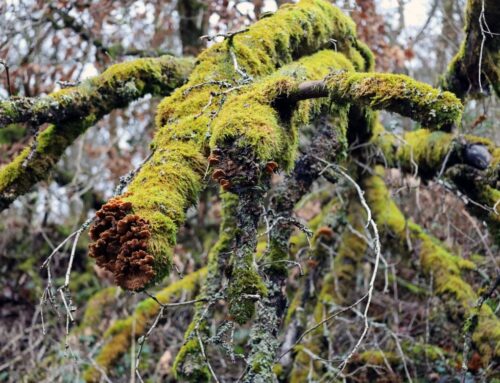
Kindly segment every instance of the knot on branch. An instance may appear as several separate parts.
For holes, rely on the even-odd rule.
[[[153,268],[154,258],[147,251],[147,244],[151,234],[148,222],[136,215],[130,213],[133,205],[129,202],[124,202],[114,197],[96,213],[96,220],[90,229],[90,237],[94,242],[89,247],[89,255],[96,260],[98,265],[113,273],[116,284],[127,290],[141,290],[156,276]]]

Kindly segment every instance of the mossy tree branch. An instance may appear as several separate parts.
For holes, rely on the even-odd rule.
[[[0,211],[6,208],[19,196],[28,192],[34,184],[46,178],[66,149],[81,134],[114,109],[124,107],[129,103],[147,94],[166,95],[184,83],[193,67],[193,59],[179,59],[167,56],[154,59],[141,59],[114,65],[98,76],[87,80],[78,86],[61,90],[41,98],[23,98],[0,102],[0,126],[17,122],[28,122],[36,126],[48,122],[52,123],[38,135],[35,147],[28,146],[10,163],[0,169]]]
[[[210,251],[208,257],[207,276],[198,298],[203,298],[207,301],[197,303],[192,321],[185,333],[185,340],[174,361],[173,369],[177,378],[195,382],[211,381],[211,374],[202,354],[198,337],[205,343],[209,337],[209,321],[212,316],[214,302],[220,297],[223,289],[223,277],[229,267],[229,258],[234,241],[236,226],[235,217],[238,197],[231,193],[221,193],[222,213],[222,219],[217,242]]]
[[[194,65],[194,60],[187,58],[178,58],[171,56],[163,56],[156,58],[147,58],[134,60],[113,65],[101,74],[84,81],[79,85],[62,89],[43,97],[34,98],[18,97],[4,101],[0,101],[0,129],[10,124],[27,122],[35,127],[45,123],[59,124],[82,119],[92,114],[102,116],[117,108],[125,107],[132,101],[149,94],[157,96],[165,96],[184,83],[192,70]]]
[[[493,142],[485,138],[469,135],[458,135],[442,132],[435,132],[424,128],[397,135],[387,131],[377,122],[371,141],[375,146],[375,155],[388,166],[402,168],[405,172],[415,173],[426,179],[434,177],[448,168],[457,164],[465,164],[479,170],[484,170],[483,178],[486,183],[495,184],[498,180],[498,168],[500,164],[500,148],[497,148]]]
[[[455,165],[446,171],[445,176],[451,180],[453,184],[458,190],[469,198],[468,209],[480,219],[486,221],[495,245],[500,248],[500,183],[497,170],[495,182],[493,183],[486,179],[481,171],[470,166],[464,165]]]
[[[347,148],[345,135],[347,128],[347,108],[341,106],[334,117],[327,114],[317,118],[314,122],[315,134],[312,143],[308,149],[296,162],[293,170],[278,187],[271,201],[270,209],[271,215],[268,247],[262,258],[259,270],[267,290],[267,294],[258,305],[257,318],[250,335],[250,354],[248,358],[248,365],[242,382],[263,381],[273,381],[273,367],[279,345],[278,336],[286,311],[287,299],[283,292],[288,275],[289,249],[289,242],[294,226],[293,209],[300,199],[308,193],[313,183],[319,176],[324,165],[317,160],[317,156],[321,157],[328,161],[334,161],[345,157]]]
[[[337,71],[320,81],[311,81],[300,84],[297,89],[290,93],[289,98],[294,101],[319,97],[330,97],[336,102],[356,104],[361,107],[368,107],[375,110],[384,109],[410,118],[434,129],[450,130],[454,123],[459,122],[462,114],[463,107],[460,101],[451,92],[441,92],[427,84],[416,81],[407,76],[383,73],[352,73],[344,71]]]
[[[399,167],[406,171],[427,179],[440,175],[453,184],[469,201],[467,205],[470,211],[480,219],[486,221],[495,243],[500,246],[500,213],[498,204],[500,200],[500,149],[489,140],[484,138],[470,135],[457,136],[449,133],[441,132],[433,132],[427,129],[421,129],[405,133],[400,136],[389,133],[378,123],[375,127],[371,141],[376,147],[375,153],[379,161],[390,167]]]

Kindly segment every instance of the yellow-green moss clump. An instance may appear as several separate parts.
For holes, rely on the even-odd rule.
[[[411,358],[412,361],[417,364],[424,363],[427,361],[434,361],[445,358],[448,353],[439,347],[430,344],[409,342],[402,342],[401,347],[405,356]],[[399,366],[402,362],[402,355],[396,350],[385,351],[378,349],[372,349],[361,352],[353,357],[353,363],[369,364],[379,366],[385,366],[386,362],[387,362],[394,366]]]
[[[179,59],[168,56],[158,58],[142,59],[113,65],[100,75],[85,81],[79,86],[60,90],[40,99],[21,99],[17,101],[5,101],[0,103],[0,122],[9,117],[7,121],[29,121],[35,125],[45,122],[55,122],[39,134],[35,151],[28,160],[31,150],[30,146],[26,147],[12,162],[0,169],[0,211],[5,208],[20,195],[28,192],[33,185],[46,178],[66,149],[81,134],[106,114],[117,108],[124,107],[130,102],[149,93],[156,95],[166,95],[179,86],[184,83],[193,66],[193,59]],[[3,115],[10,111],[8,116]]]
[[[391,197],[383,179],[384,171],[382,167],[378,166],[374,169],[376,174],[365,179],[364,184],[367,199],[380,231],[390,232],[399,238],[399,245],[406,246],[409,239],[417,249],[420,256],[420,263],[423,271],[428,277],[432,274],[436,293],[447,303],[446,307],[450,315],[459,320],[463,320],[476,313],[475,305],[478,298],[471,286],[460,277],[461,270],[471,270],[475,269],[474,263],[452,254],[435,238],[425,233],[421,227],[411,221],[407,221]],[[484,362],[488,363],[492,359],[500,356],[500,322],[489,306],[483,305],[478,315],[479,323],[473,334],[472,338],[481,353]]]
[[[98,329],[99,325],[103,319],[103,313],[105,309],[115,302],[120,292],[119,288],[115,286],[110,286],[99,291],[88,300],[82,321],[79,327],[79,330],[85,333],[88,329],[94,334]]]
[[[272,75],[258,81],[243,93],[229,98],[214,123],[210,140],[210,148],[223,147],[225,142],[230,142],[237,138],[244,137],[237,141],[237,145],[253,148],[258,160],[262,162],[273,160],[279,163],[282,168],[290,169],[294,163],[298,141],[298,126],[308,124],[310,117],[320,112],[322,107],[329,104],[329,99],[306,100],[296,105],[290,104],[282,106],[274,103],[280,96],[285,96],[293,92],[300,82],[324,78],[330,71],[339,69],[352,70],[353,66],[345,55],[329,50],[324,50],[283,67]]]
[[[152,319],[158,314],[160,307],[156,301],[151,298],[149,298],[139,303],[131,316],[125,319],[121,319],[112,324],[105,333],[103,337],[105,342],[95,360],[101,370],[107,372],[118,361],[120,357],[126,353],[131,344],[133,333],[136,339],[145,334]],[[205,277],[208,268],[203,268],[186,276],[182,279],[173,283],[156,294],[156,299],[164,305],[188,293],[193,296],[197,287]],[[99,382],[101,375],[100,370],[92,366],[85,371],[84,378],[86,382]]]

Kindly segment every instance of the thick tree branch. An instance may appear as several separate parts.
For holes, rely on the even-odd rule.
[[[283,291],[288,277],[289,241],[294,225],[293,209],[300,199],[308,193],[312,184],[319,176],[324,165],[318,162],[317,155],[329,161],[344,157],[346,153],[346,140],[345,133],[347,129],[346,122],[347,108],[339,108],[336,117],[325,115],[318,117],[314,124],[317,129],[313,141],[308,149],[296,162],[293,170],[278,187],[271,201],[270,210],[271,216],[268,248],[263,257],[260,271],[267,289],[267,296],[258,304],[257,319],[252,328],[249,341],[251,349],[248,359],[248,366],[242,381],[246,382],[263,381],[273,381],[273,367],[279,345],[278,336],[286,310],[287,299]]]
[[[202,286],[199,298],[204,298],[207,302],[199,303],[195,306],[195,313],[191,322],[185,333],[185,341],[176,356],[173,367],[176,377],[191,381],[203,382],[208,381],[213,377],[202,354],[199,339],[203,342],[207,341],[210,335],[210,320],[213,316],[213,307],[216,301],[220,298],[223,287],[223,278],[229,266],[229,258],[233,245],[236,227],[235,217],[238,200],[234,194],[228,193],[221,193],[222,219],[217,242],[210,251],[208,257],[207,277]]]
[[[321,0],[302,2],[280,10],[270,17],[260,20],[246,32],[235,35],[221,43],[213,46],[200,55],[198,63],[187,84],[161,103],[158,109],[157,122],[159,129],[152,144],[155,151],[150,161],[144,165],[128,189],[128,194],[118,200],[127,209],[126,214],[147,222],[149,233],[140,254],[152,262],[153,271],[144,278],[145,286],[162,278],[169,270],[172,246],[175,242],[178,228],[184,222],[185,212],[196,200],[202,187],[208,166],[207,149],[211,148],[216,158],[218,150],[231,146],[249,149],[260,172],[264,169],[268,161],[275,161],[284,168],[291,168],[297,145],[297,125],[305,121],[314,106],[306,102],[302,108],[295,105],[273,106],[277,93],[291,83],[296,83],[296,76],[311,80],[326,77],[329,68],[355,70],[349,59],[354,56],[362,69],[366,65],[358,51],[352,22],[336,8]],[[244,173],[238,175],[239,168],[230,159],[214,176],[226,190],[239,193],[246,186]],[[323,51],[275,72],[277,68],[303,55],[312,53],[322,48],[333,36],[343,43],[339,52]],[[108,244],[97,236],[90,255],[99,257]],[[105,253],[111,268],[117,255],[129,249],[120,245],[116,254]],[[268,80],[263,77],[274,73]],[[246,85],[255,80],[256,85]],[[316,107],[323,101],[317,101]]]

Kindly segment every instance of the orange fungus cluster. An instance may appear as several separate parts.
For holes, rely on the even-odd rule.
[[[90,256],[96,259],[98,265],[113,273],[116,284],[127,290],[139,290],[144,288],[155,276],[153,256],[147,253],[147,243],[151,235],[148,222],[137,215],[130,214],[132,206],[130,202],[125,202],[115,198],[107,202],[96,214],[96,220],[90,229],[90,236],[93,242],[89,247]]]

